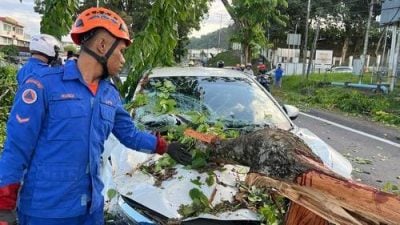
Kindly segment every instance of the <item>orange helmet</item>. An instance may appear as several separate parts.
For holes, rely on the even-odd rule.
[[[87,9],[80,14],[76,20],[72,28],[71,35],[72,40],[75,44],[80,45],[81,43],[81,35],[95,28],[104,28],[114,36],[121,39],[125,41],[127,46],[131,44],[132,42],[129,36],[129,32],[126,24],[121,17],[114,12],[108,9],[100,7],[94,7]]]

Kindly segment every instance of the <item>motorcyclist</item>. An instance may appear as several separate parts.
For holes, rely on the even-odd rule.
[[[77,18],[70,33],[74,43],[81,46],[81,53],[77,61],[72,60],[64,66],[41,69],[33,76],[20,85],[7,124],[7,137],[0,162],[0,224],[11,224],[15,222],[14,208],[15,210],[18,194],[18,225],[99,225],[104,223],[103,212],[104,198],[102,194],[103,184],[100,176],[101,158],[105,141],[111,133],[123,144],[129,148],[147,153],[170,154],[173,159],[181,160],[180,145],[176,143],[168,144],[162,137],[136,129],[128,112],[124,109],[117,89],[108,81],[108,77],[117,76],[125,62],[123,50],[132,43],[127,26],[120,16],[112,11],[104,8],[91,8],[83,11]],[[190,156],[185,155],[189,161]]]
[[[266,66],[263,64],[259,64],[258,67],[258,73],[256,79],[267,91],[270,91],[270,86],[272,83],[272,78],[267,74],[266,73]]]
[[[266,68],[265,64],[260,64],[256,67],[258,67],[258,74],[265,74],[266,72]]]
[[[32,75],[32,73],[39,69],[49,67],[49,65],[56,61],[58,57],[58,53],[63,49],[60,41],[56,38],[50,35],[46,34],[41,34],[37,35],[33,35],[30,41],[29,49],[32,54],[27,63],[18,71],[17,76],[17,80],[19,85],[23,83],[28,77],[28,75]]]
[[[252,69],[252,65],[251,63],[247,63],[245,69],[243,71],[244,73],[252,77],[254,76],[254,71]]]

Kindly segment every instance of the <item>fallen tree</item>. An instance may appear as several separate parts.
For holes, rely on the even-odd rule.
[[[286,225],[297,225],[301,224],[316,225],[333,223],[350,225],[383,224],[400,224],[400,198],[392,194],[380,191],[375,188],[346,179],[334,173],[324,166],[322,162],[302,140],[288,131],[271,128],[267,128],[247,134],[242,135],[235,139],[219,140],[216,136],[204,134],[191,130],[185,131],[186,135],[207,143],[212,155],[216,161],[232,162],[251,167],[251,172],[247,176],[247,183],[258,187],[273,188],[276,192],[292,201],[290,208],[286,216]]]

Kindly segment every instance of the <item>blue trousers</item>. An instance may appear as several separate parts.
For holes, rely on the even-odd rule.
[[[89,211],[87,214],[75,217],[61,218],[43,218],[26,215],[20,212],[18,214],[19,225],[104,225],[104,220],[103,207],[101,207],[90,215]]]

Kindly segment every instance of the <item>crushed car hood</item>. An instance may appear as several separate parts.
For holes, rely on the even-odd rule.
[[[105,144],[103,172],[102,176],[105,184],[104,192],[107,193],[108,188],[115,189],[121,194],[139,203],[144,206],[169,218],[175,218],[180,219],[183,217],[177,212],[181,205],[187,205],[193,203],[189,195],[189,191],[194,188],[200,189],[203,194],[208,198],[213,206],[227,200],[231,202],[238,191],[238,182],[243,181],[250,168],[238,165],[225,165],[225,170],[221,171],[217,170],[214,171],[216,182],[209,186],[206,181],[209,176],[207,173],[200,173],[195,170],[191,170],[179,165],[176,166],[175,174],[170,178],[161,182],[161,186],[156,186],[157,181],[155,177],[141,170],[141,165],[148,165],[162,157],[158,155],[147,154],[131,150],[122,145],[112,134]],[[292,132],[303,140],[310,146],[314,153],[319,156],[327,167],[344,177],[351,178],[352,167],[349,161],[324,142],[309,130],[300,128],[296,128]],[[203,214],[199,217],[225,220],[259,220],[258,215],[253,211],[246,209],[225,212],[217,215]]]
[[[200,173],[195,170],[188,169],[180,165],[175,165],[176,173],[173,177],[162,182],[160,186],[155,186],[156,182],[156,178],[140,169],[141,165],[147,165],[158,160],[162,156],[143,153],[130,150],[121,144],[115,137],[111,136],[104,145],[107,151],[103,154],[111,156],[112,173],[103,170],[103,176],[106,180],[104,185],[107,187],[115,188],[119,193],[143,205],[148,208],[161,214],[169,218],[182,218],[178,211],[181,205],[191,204],[192,200],[189,195],[189,191],[194,188],[199,189],[210,201],[213,206],[224,201],[232,201],[234,196],[238,191],[237,183],[245,180],[246,174],[250,171],[248,167],[237,165],[225,165],[223,171],[214,171],[216,181],[211,185],[207,185],[206,180],[209,176],[207,173]],[[218,215],[204,214],[197,218],[217,219],[222,220],[259,220],[257,214],[250,210],[246,209],[240,209],[233,212],[225,212]],[[108,178],[111,174],[113,180],[112,184]]]

